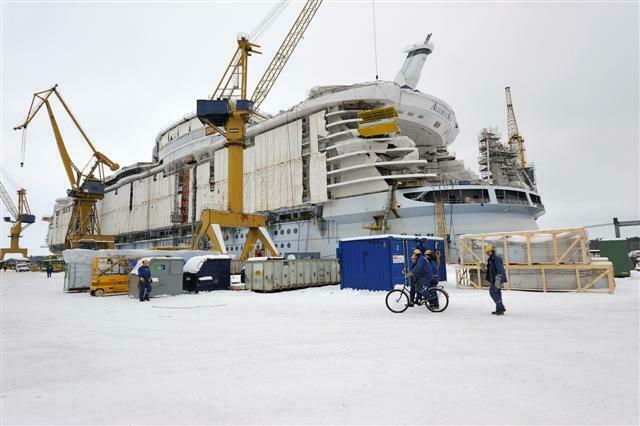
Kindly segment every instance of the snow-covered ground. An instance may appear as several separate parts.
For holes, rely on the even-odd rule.
[[[241,292],[218,292],[158,298],[144,304],[124,296],[96,298],[85,294],[63,294],[61,273],[48,280],[43,273],[1,272],[2,317],[1,424],[193,424],[204,423],[283,424],[372,424],[639,424],[639,275],[617,281],[616,294],[548,294],[509,291],[504,296],[508,312],[504,317],[491,316],[492,305],[487,291],[458,290],[449,282],[451,301],[448,311],[437,315],[420,307],[395,315],[386,310],[383,293],[342,291],[336,286],[272,294]]]

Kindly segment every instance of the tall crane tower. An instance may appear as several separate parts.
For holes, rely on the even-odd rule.
[[[510,87],[505,87],[506,100],[507,106],[508,138],[508,142],[511,149],[518,152],[519,163],[521,170],[526,167],[525,155],[524,138],[520,135],[517,124],[514,110],[512,102]]]
[[[65,239],[64,249],[83,248],[99,249],[104,248],[114,248],[114,237],[109,235],[101,235],[99,220],[96,208],[96,203],[104,198],[105,189],[104,178],[104,165],[113,171],[118,169],[119,165],[110,160],[107,156],[96,149],[60,95],[56,84],[52,88],[34,93],[28,113],[25,121],[13,129],[23,131],[23,145],[26,140],[26,129],[44,104],[47,110],[59,153],[70,184],[67,194],[73,199],[73,209]],[[71,160],[57,123],[50,101],[51,95],[55,95],[91,150],[92,154],[85,167],[81,169]]]
[[[520,135],[517,124],[511,96],[510,87],[505,87],[505,91],[507,107],[508,139],[508,143],[510,150],[518,155],[518,167],[517,172],[520,180],[535,191],[536,185],[535,169],[532,164],[528,165],[525,158],[525,153],[524,138]]]
[[[276,256],[278,252],[266,229],[266,218],[262,215],[245,213],[243,203],[243,155],[246,124],[267,96],[302,37],[321,4],[323,0],[308,0],[257,85],[252,97],[248,99],[247,88],[247,76],[248,58],[253,54],[261,54],[256,49],[260,47],[242,35],[237,41],[238,46],[210,99],[197,100],[197,116],[203,123],[226,139],[225,147],[228,151],[228,207],[225,211],[206,209],[202,211],[200,229],[193,235],[192,246],[201,249],[204,241],[210,240],[215,250],[226,253],[226,249],[222,235],[221,227],[249,229],[240,259],[245,260],[249,255],[256,241],[261,240],[267,252]]]
[[[28,249],[19,247],[19,241],[22,231],[35,222],[35,217],[31,212],[26,196],[26,191],[23,187],[17,191],[18,197],[18,207],[15,206],[3,184],[0,181],[0,197],[11,216],[3,218],[5,222],[13,223],[10,229],[10,248],[0,248],[0,260],[3,260],[5,255],[11,253],[13,254],[18,253],[27,258]]]

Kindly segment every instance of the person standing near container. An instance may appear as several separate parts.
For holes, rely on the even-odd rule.
[[[491,245],[487,245],[485,248],[485,253],[489,256],[487,260],[487,264],[486,279],[489,284],[489,291],[492,299],[496,305],[496,309],[491,313],[495,315],[503,315],[506,310],[503,303],[501,289],[503,284],[507,282],[506,274],[504,268],[502,258],[495,253],[495,251]]]
[[[146,259],[142,261],[142,266],[138,269],[139,283],[139,299],[141,302],[150,300],[150,294],[152,289],[151,284],[151,276],[149,266],[148,267],[149,262]]]

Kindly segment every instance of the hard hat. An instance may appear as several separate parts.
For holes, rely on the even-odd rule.
[[[416,248],[413,252],[412,255],[415,256],[422,254],[422,252],[420,250]]]
[[[431,250],[426,250],[425,253],[425,255],[429,255],[433,253],[432,252]]]
[[[494,251],[494,250],[493,246],[489,244],[490,245],[485,246],[484,252],[487,253],[488,253],[492,251]]]

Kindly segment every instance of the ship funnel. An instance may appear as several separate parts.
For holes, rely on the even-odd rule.
[[[423,43],[412,46],[407,50],[407,56],[404,63],[395,78],[395,82],[402,87],[407,87],[415,90],[420,79],[422,70],[427,58],[433,51],[434,47],[432,42],[430,42],[431,34],[429,34]]]

